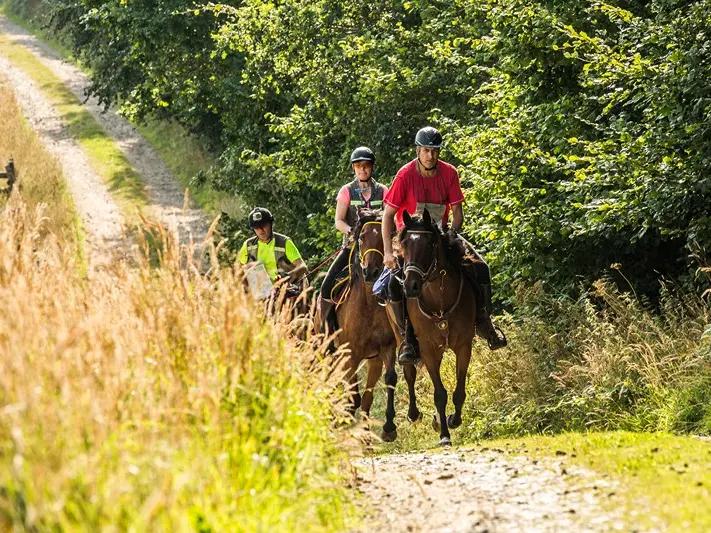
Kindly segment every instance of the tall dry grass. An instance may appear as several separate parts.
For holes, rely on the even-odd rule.
[[[114,264],[110,269],[94,272],[89,279],[81,275],[73,256],[65,252],[53,236],[42,238],[47,218],[41,207],[31,211],[14,197],[0,216],[0,530],[33,531],[126,531],[333,531],[345,528],[352,509],[344,486],[342,441],[349,435],[335,426],[345,404],[335,372],[308,346],[295,343],[284,334],[284,327],[266,322],[242,291],[239,272],[220,268],[214,259],[209,277],[200,274],[187,253],[182,255],[170,241],[163,243],[161,266]]]
[[[76,245],[80,223],[59,164],[55,158],[49,154],[25,120],[18,105],[14,94],[4,80],[0,76],[0,128],[2,132],[0,136],[0,166],[4,167],[9,159],[13,157],[20,179],[22,196],[27,204],[32,208],[41,203],[46,204],[45,210],[46,222],[42,227],[42,231],[53,233],[58,236],[60,241],[69,245]],[[5,201],[5,195],[0,195],[0,209]]]

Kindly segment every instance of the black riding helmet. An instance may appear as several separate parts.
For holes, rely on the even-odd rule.
[[[255,207],[249,214],[249,226],[251,230],[266,223],[273,223],[274,219],[273,215],[268,209],[260,207]]]
[[[375,164],[375,156],[373,152],[369,147],[362,146],[355,149],[352,153],[350,159],[351,164],[362,161],[368,161]]]
[[[418,131],[415,138],[415,145],[430,148],[439,149],[442,147],[443,141],[442,137],[438,130],[431,126],[427,126]]]

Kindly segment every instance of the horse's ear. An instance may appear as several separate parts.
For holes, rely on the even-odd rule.
[[[428,209],[426,208],[425,207],[423,214],[423,220],[427,227],[432,226],[432,220]]]
[[[360,218],[361,218],[364,211],[364,208],[362,207],[358,207],[357,210],[357,217]]]
[[[406,209],[403,212],[403,221],[406,226],[411,224],[412,218]]]

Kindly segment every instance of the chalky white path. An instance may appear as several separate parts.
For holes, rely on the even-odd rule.
[[[76,141],[70,134],[55,109],[42,95],[39,89],[31,79],[0,55],[0,83],[10,84],[25,117],[49,152],[55,156],[60,164],[75,205],[86,232],[87,250],[90,261],[106,262],[107,251],[119,247],[123,240],[123,217],[101,177],[93,171],[88,159]],[[31,173],[33,169],[19,167],[20,181],[23,175]]]
[[[357,460],[355,485],[362,494],[364,507],[373,511],[364,522],[361,531],[468,533],[521,532],[603,532],[625,530],[625,526],[615,514],[603,509],[600,502],[616,497],[620,490],[614,483],[581,468],[566,465],[564,460],[537,461],[520,452],[463,450],[453,450],[443,452],[388,455]]]
[[[151,146],[129,122],[111,110],[105,113],[95,98],[86,99],[85,92],[90,83],[89,78],[75,66],[62,60],[56,52],[26,31],[0,16],[0,33],[28,50],[57,76],[75,95],[122,151],[131,165],[135,168],[146,185],[150,198],[150,216],[170,228],[178,231],[182,242],[187,242],[192,238],[197,245],[203,241],[209,228],[209,218],[191,202],[184,210],[184,190]],[[27,115],[33,126],[46,122],[49,111],[44,108],[41,116]],[[92,218],[102,217],[97,211],[108,206],[108,202],[96,204],[88,210]],[[24,84],[16,91],[20,97],[29,92],[37,93],[37,86]],[[115,235],[114,227],[108,227],[108,219],[107,226],[100,235]],[[60,133],[56,125],[52,128],[56,133],[53,137],[67,137],[66,130]],[[66,172],[73,172],[71,164],[65,171],[65,176],[73,182],[81,178],[71,178]],[[86,210],[79,208],[84,221]],[[29,98],[37,100],[42,98],[35,94]],[[8,62],[3,60],[2,67],[6,68]],[[87,225],[88,232],[94,230]],[[62,145],[62,150],[68,145]]]

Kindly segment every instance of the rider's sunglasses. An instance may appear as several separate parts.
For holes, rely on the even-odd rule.
[[[373,168],[373,163],[368,161],[361,161],[357,162],[354,162],[353,165],[354,168],[363,169]]]

